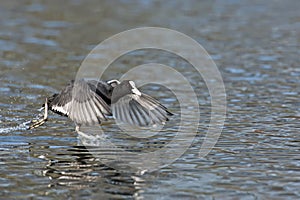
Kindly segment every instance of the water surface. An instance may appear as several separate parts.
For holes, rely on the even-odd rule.
[[[63,4],[59,1],[21,1],[14,0],[0,2],[0,58],[0,123],[0,176],[1,198],[6,199],[16,198],[51,199],[76,198],[81,199],[250,199],[299,199],[300,178],[299,133],[300,106],[299,101],[300,88],[299,27],[299,4],[297,0],[279,1],[234,1],[230,0],[200,1],[170,1],[166,2],[150,1],[91,1],[70,0]],[[196,75],[190,65],[183,60],[171,54],[157,51],[140,51],[124,56],[112,64],[111,70],[106,74],[107,78],[117,78],[133,66],[154,61],[168,65],[184,74],[190,81],[198,97],[201,113],[200,125],[195,140],[189,149],[175,162],[155,172],[142,174],[119,171],[103,164],[81,145],[73,124],[70,120],[53,114],[45,125],[30,131],[24,130],[26,122],[37,116],[45,97],[60,90],[68,81],[74,78],[82,61],[89,51],[106,38],[121,31],[142,26],[159,26],[183,32],[198,41],[210,54],[218,66],[224,80],[227,96],[227,118],[222,134],[213,150],[204,158],[198,158],[198,152],[208,127],[210,116],[210,98],[204,80]],[[157,97],[170,109],[176,111],[178,107],[176,99],[170,94],[154,86],[145,89],[148,93]],[[174,117],[168,135],[161,135],[153,142],[144,147],[144,151],[152,151],[164,145],[175,131],[178,118]],[[111,124],[107,129],[111,135],[122,141],[121,137]]]

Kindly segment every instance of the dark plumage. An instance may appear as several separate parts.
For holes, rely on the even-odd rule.
[[[140,92],[136,87],[133,81],[126,80],[121,82],[115,80],[107,81],[107,82],[95,80],[80,80],[78,81],[71,81],[59,94],[55,94],[48,98],[47,103],[48,109],[58,114],[69,117],[75,122],[76,126],[87,125],[101,124],[102,121],[106,121],[108,116],[112,116],[118,120],[132,125],[141,126],[148,126],[158,124],[163,124],[168,120],[168,116],[174,115],[168,111],[166,107],[152,97]]]

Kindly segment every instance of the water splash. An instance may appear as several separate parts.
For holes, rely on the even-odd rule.
[[[0,133],[9,133],[15,131],[24,130],[28,130],[30,126],[28,125],[32,122],[30,121],[26,121],[28,122],[25,122],[17,126],[10,127],[0,128]]]

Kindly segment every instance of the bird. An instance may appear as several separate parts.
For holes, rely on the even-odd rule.
[[[167,108],[154,98],[140,91],[132,80],[125,80],[121,81],[117,80],[113,80],[105,81],[92,79],[92,80],[80,79],[75,81],[71,80],[61,91],[60,93],[56,93],[46,99],[43,105],[44,113],[44,117],[39,120],[33,120],[29,129],[35,128],[43,124],[48,118],[48,110],[50,110],[57,114],[70,118],[75,123],[77,131],[83,125],[100,125],[105,121],[112,117],[116,120],[133,126],[142,127],[161,125],[165,124],[173,114]]]

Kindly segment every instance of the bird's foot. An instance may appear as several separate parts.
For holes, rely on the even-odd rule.
[[[42,125],[47,121],[48,117],[48,108],[47,97],[45,101],[44,111],[44,115],[42,119],[35,119],[30,122],[31,124],[28,129],[31,129],[36,128]]]

